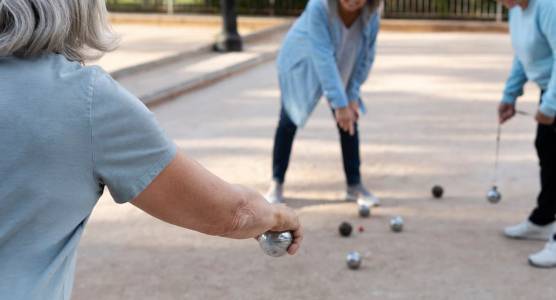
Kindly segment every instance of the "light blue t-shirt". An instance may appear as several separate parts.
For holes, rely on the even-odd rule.
[[[529,0],[529,6],[524,11],[519,5],[510,10],[509,23],[513,47],[515,54],[511,73],[506,83],[503,99],[503,103],[515,103],[518,97],[523,94],[523,87],[528,80],[534,81],[541,89],[545,91],[540,109],[546,116],[556,116],[556,110],[556,0]]]
[[[347,88],[350,79],[354,69],[356,60],[362,37],[362,32],[364,24],[364,18],[358,17],[354,23],[348,29],[342,21],[342,39],[341,37],[342,42],[338,45],[336,50],[337,64],[343,84]],[[358,99],[347,99],[350,101],[355,101]]]
[[[12,57],[0,57],[0,299],[18,300],[53,299],[70,299],[75,267],[76,249],[90,214],[106,185],[117,202],[124,203],[131,200],[147,187],[174,157],[176,152],[175,145],[165,135],[157,124],[153,115],[138,99],[126,91],[98,67],[85,67],[77,63],[68,61],[61,55],[48,54],[34,59],[23,60]]]

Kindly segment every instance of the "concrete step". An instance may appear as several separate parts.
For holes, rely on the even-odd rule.
[[[244,51],[240,52],[222,53],[213,52],[209,45],[201,47],[194,51],[163,59],[147,65],[116,72],[112,75],[126,88],[141,99],[149,107],[171,99],[196,89],[206,86],[275,58],[277,54],[282,39],[291,24],[286,24],[255,33],[244,39]]]

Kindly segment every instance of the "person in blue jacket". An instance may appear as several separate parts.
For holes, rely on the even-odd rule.
[[[283,203],[283,187],[286,171],[288,167],[293,141],[298,127],[303,127],[322,95],[326,98],[334,115],[340,135],[344,168],[347,184],[346,200],[365,202],[370,205],[378,205],[379,201],[362,183],[360,174],[359,137],[357,122],[360,111],[365,113],[365,106],[361,100],[360,91],[361,84],[366,80],[375,58],[376,42],[380,21],[378,10],[380,0],[310,0],[304,12],[287,34],[278,58],[278,76],[281,94],[281,105],[280,118],[274,141],[272,168],[272,182],[266,197],[270,203]]]
[[[532,211],[528,219],[517,225],[506,228],[504,232],[507,237],[522,239],[534,239],[549,240],[545,248],[541,251],[530,256],[529,261],[533,266],[542,267],[556,267],[556,243],[555,239],[556,201],[556,127],[554,120],[556,111],[556,0],[502,0],[510,10],[509,17],[509,23],[513,48],[515,53],[512,69],[504,91],[502,102],[499,106],[499,115],[500,123],[504,123],[515,115],[516,99],[523,94],[523,88],[526,82],[530,80],[535,82],[541,89],[541,102],[536,118],[538,125],[535,145],[540,162],[541,191],[538,197],[537,207]]]
[[[273,180],[266,196],[270,203],[283,203],[283,185],[289,162],[293,141],[298,127],[303,127],[322,95],[326,98],[332,110],[340,135],[344,169],[347,181],[346,201],[363,201],[370,205],[378,205],[379,201],[362,183],[360,169],[359,141],[357,123],[360,111],[364,113],[365,108],[360,96],[360,86],[367,78],[375,57],[377,35],[379,30],[380,17],[378,11],[380,0],[310,0],[305,10],[287,34],[277,61],[278,76],[281,93],[281,107],[280,116],[275,136],[273,152]]]

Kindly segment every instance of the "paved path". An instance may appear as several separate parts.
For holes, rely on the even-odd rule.
[[[166,100],[173,100],[178,96],[223,79],[250,68],[257,66],[263,62],[273,60],[277,53],[284,35],[289,27],[289,23],[261,31],[249,36],[244,36],[243,51],[239,52],[218,53],[206,48],[201,51],[188,52],[184,55],[180,54],[178,59],[172,57],[171,62],[157,63],[157,66],[144,68],[144,70],[116,77],[121,84],[147,104],[159,103]]]
[[[236,241],[210,237],[164,224],[142,213],[130,205],[115,205],[107,195],[100,201],[91,218],[79,251],[74,299],[135,299],[512,299],[556,299],[555,270],[536,270],[527,265],[526,256],[544,246],[542,242],[509,241],[499,235],[502,227],[522,220],[531,208],[538,188],[537,165],[532,145],[534,124],[528,117],[518,117],[503,129],[500,187],[505,199],[497,206],[486,203],[484,195],[490,184],[495,138],[495,109],[511,60],[510,42],[505,34],[415,34],[385,33],[380,36],[378,60],[371,78],[362,88],[370,112],[361,121],[363,170],[365,181],[383,200],[383,207],[376,209],[369,220],[357,219],[355,205],[342,202],[343,179],[337,133],[326,105],[321,105],[296,141],[286,188],[289,205],[296,208],[306,229],[306,241],[298,256],[280,259],[265,257],[254,240]],[[279,93],[273,64],[269,63],[248,72],[155,108],[154,112],[167,132],[184,151],[227,180],[265,190],[270,172],[270,154],[273,133],[277,119]],[[363,268],[355,273],[346,269],[343,256],[350,250],[359,250],[365,257]],[[346,239],[337,236],[337,225],[345,220],[365,227],[365,232]],[[530,85],[519,108],[532,112],[536,106],[539,91]],[[394,214],[406,218],[406,231],[400,234],[390,233],[387,223]],[[433,184],[443,184],[447,196],[441,200],[432,200],[428,191]]]
[[[213,42],[216,36],[220,31],[221,27],[208,25],[204,26],[196,24],[192,25],[164,25],[114,24],[114,30],[121,35],[122,40],[118,51],[113,52],[106,55],[97,63],[110,72],[148,62],[157,60],[183,52],[189,51]],[[247,34],[253,32],[254,27],[245,26],[239,28],[240,34]]]

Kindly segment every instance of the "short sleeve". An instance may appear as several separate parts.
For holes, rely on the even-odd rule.
[[[142,102],[122,87],[103,71],[95,68],[96,73],[91,100],[91,127],[94,174],[100,184],[107,186],[115,201],[119,203],[124,203],[132,200],[148,186],[172,160],[176,153],[176,146],[166,135],[156,121],[154,116]]]

